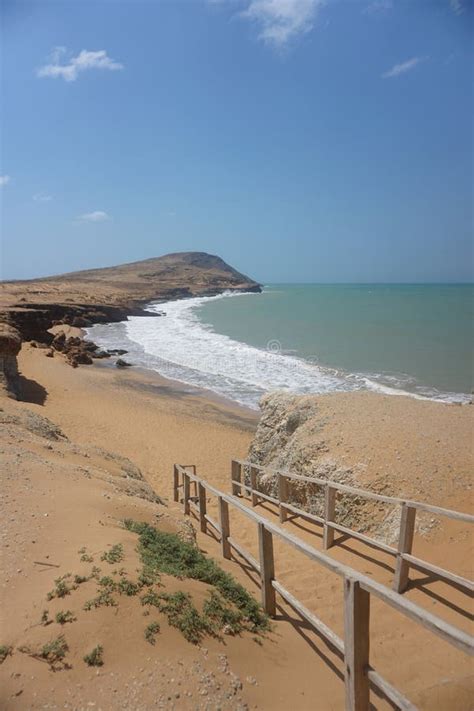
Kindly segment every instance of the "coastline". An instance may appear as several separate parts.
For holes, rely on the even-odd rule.
[[[472,397],[468,391],[451,391],[441,385],[423,383],[414,376],[402,375],[398,378],[382,369],[372,373],[321,364],[318,359],[305,357],[297,352],[285,352],[279,340],[270,340],[265,347],[253,338],[237,331],[235,338],[222,325],[226,317],[232,320],[232,313],[244,315],[253,309],[232,294],[224,293],[210,298],[201,295],[190,299],[180,299],[159,303],[167,315],[156,321],[152,303],[148,304],[150,320],[139,318],[117,324],[97,324],[88,330],[88,336],[103,348],[125,348],[130,354],[129,359],[135,364],[157,372],[164,377],[213,392],[253,409],[257,409],[260,397],[273,390],[286,390],[300,395],[339,392],[367,391],[441,403],[471,403]],[[202,307],[215,309],[219,304],[220,321],[215,322],[212,317],[201,316]],[[265,292],[259,297],[258,308],[269,309],[259,300],[265,297]]]

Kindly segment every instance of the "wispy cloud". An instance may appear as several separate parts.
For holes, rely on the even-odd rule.
[[[393,8],[392,0],[375,0],[363,9],[363,13],[369,15],[374,15],[381,14],[390,10]]]
[[[455,14],[459,15],[463,13],[465,9],[463,2],[463,0],[449,0],[450,5],[452,10]]]
[[[81,215],[77,218],[79,221],[88,222],[103,222],[111,219],[109,215],[105,211],[97,210],[92,212]]]
[[[51,201],[53,199],[51,195],[40,192],[33,195],[33,201],[38,202],[42,203]]]
[[[247,8],[239,13],[240,17],[253,22],[259,27],[258,37],[265,43],[281,49],[295,38],[307,33],[312,29],[314,21],[320,8],[325,4],[326,0],[251,0]]]
[[[2,187],[9,183],[11,179],[9,175],[0,175],[0,187]]]
[[[60,62],[66,53],[66,47],[55,47],[50,58],[50,63],[40,67],[37,71],[37,76],[43,78],[47,77],[54,78],[61,78],[68,82],[75,81],[80,73],[88,70],[97,69],[116,71],[124,68],[122,64],[111,59],[107,54],[106,50],[101,50],[93,51],[83,50],[76,56],[71,57],[63,63]]]
[[[427,59],[427,57],[414,57],[406,61],[395,65],[390,69],[382,74],[382,78],[393,78],[410,71],[414,69],[419,64]]]

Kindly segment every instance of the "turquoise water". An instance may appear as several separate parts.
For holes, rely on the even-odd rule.
[[[260,297],[224,299],[207,302],[200,306],[197,313],[201,321],[211,324],[214,330],[236,340],[261,348],[281,346],[283,353],[295,355],[328,367],[375,377],[380,382],[410,390],[417,388],[458,393],[471,393],[473,386],[473,351],[474,285],[279,285],[267,285]]]
[[[167,316],[160,318],[135,317],[121,324],[99,324],[88,330],[94,341],[105,347],[126,347],[133,363],[155,370],[167,377],[208,389],[251,407],[257,407],[260,398],[266,391],[281,390],[304,394],[368,389],[394,394],[404,393],[447,401],[468,402],[473,386],[473,342],[474,286],[468,285],[275,285],[266,286],[262,294],[233,294],[185,299],[150,306],[149,311],[164,310]]]

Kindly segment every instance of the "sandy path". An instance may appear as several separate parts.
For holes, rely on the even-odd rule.
[[[229,465],[231,457],[244,457],[256,422],[251,414],[188,392],[186,388],[172,389],[165,381],[133,371],[120,371],[103,366],[73,370],[58,358],[48,359],[39,351],[25,347],[20,358],[20,366],[25,377],[42,384],[46,394],[30,383],[31,397],[41,404],[29,405],[58,423],[74,441],[101,445],[129,457],[139,465],[160,494],[170,496],[172,463],[195,463],[208,479],[225,490],[229,490]],[[463,655],[376,602],[373,606],[371,638],[373,662],[376,668],[422,709],[469,709],[469,667]],[[272,688],[273,708],[288,708],[287,689],[293,688],[292,707],[300,710],[342,708],[343,686],[340,681],[341,664],[314,635],[300,627],[300,632],[283,622],[276,627],[282,641],[273,651],[266,648],[266,662],[261,664],[262,679],[255,693],[255,702],[262,708],[270,708],[266,694]],[[277,575],[289,589],[338,633],[342,635],[342,581],[300,559],[291,549],[277,544],[276,549]],[[417,554],[425,553],[429,560],[437,550],[443,560],[450,559],[450,568],[465,572],[469,569],[470,541],[464,532],[446,528],[434,534],[429,541],[417,540]],[[465,597],[439,582],[423,589],[415,588],[407,594],[411,599],[459,626],[466,626],[466,617],[457,610],[466,608]],[[332,555],[382,582],[390,583],[393,572],[392,559],[350,541],[333,549]],[[232,517],[239,541],[256,554],[256,534],[254,526],[241,515]],[[318,548],[320,539],[302,525],[287,525]],[[211,538],[199,536],[200,545],[218,558],[220,550]],[[256,658],[237,660],[252,675],[251,665],[259,663]],[[395,442],[397,430],[389,427],[392,446],[404,447],[402,441]],[[245,574],[234,565],[237,576],[245,578]],[[459,545],[448,546],[450,536]],[[383,443],[374,442],[374,447],[383,448]],[[376,708],[385,708],[375,698]],[[349,447],[358,446],[355,437]]]

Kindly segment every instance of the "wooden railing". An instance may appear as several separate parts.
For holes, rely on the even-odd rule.
[[[421,625],[460,650],[471,655],[474,651],[473,639],[469,635],[379,583],[319,551],[266,518],[259,515],[233,495],[226,494],[196,475],[196,467],[175,465],[173,486],[174,500],[180,502],[180,491],[185,514],[196,513],[203,533],[211,526],[217,534],[223,557],[230,560],[232,550],[244,559],[260,576],[262,606],[271,617],[276,615],[276,592],[300,615],[344,662],[345,694],[345,711],[368,711],[370,707],[369,698],[370,686],[388,699],[392,705],[404,711],[415,711],[416,707],[400,692],[382,677],[370,664],[369,645],[370,597],[374,596],[415,622]],[[301,603],[276,578],[273,545],[274,535],[323,567],[343,578],[344,598],[344,639],[342,639]],[[255,523],[258,531],[259,553],[258,562],[231,534],[229,511],[235,509]],[[216,496],[220,521],[215,521],[207,512],[207,503],[210,496]]]
[[[245,460],[233,460],[231,470],[231,485],[233,495],[241,495],[245,492],[249,495],[253,506],[257,505],[260,499],[270,502],[278,506],[280,522],[285,523],[289,513],[323,526],[323,549],[329,549],[334,543],[334,535],[336,531],[357,539],[396,558],[395,573],[392,589],[400,593],[405,591],[408,584],[410,567],[429,573],[449,582],[470,593],[474,592],[474,585],[472,581],[412,555],[413,542],[417,509],[467,523],[474,523],[474,516],[422,502],[382,495],[325,479],[309,477],[260,466]],[[340,524],[335,521],[337,497],[339,493],[377,501],[401,507],[401,512],[397,547],[391,546]],[[318,516],[288,502],[290,481],[303,482],[320,487],[324,493],[323,515]],[[258,477],[261,472],[273,474],[278,481],[278,497],[273,497],[258,490]],[[248,469],[250,484],[245,483],[243,475],[244,468]]]

